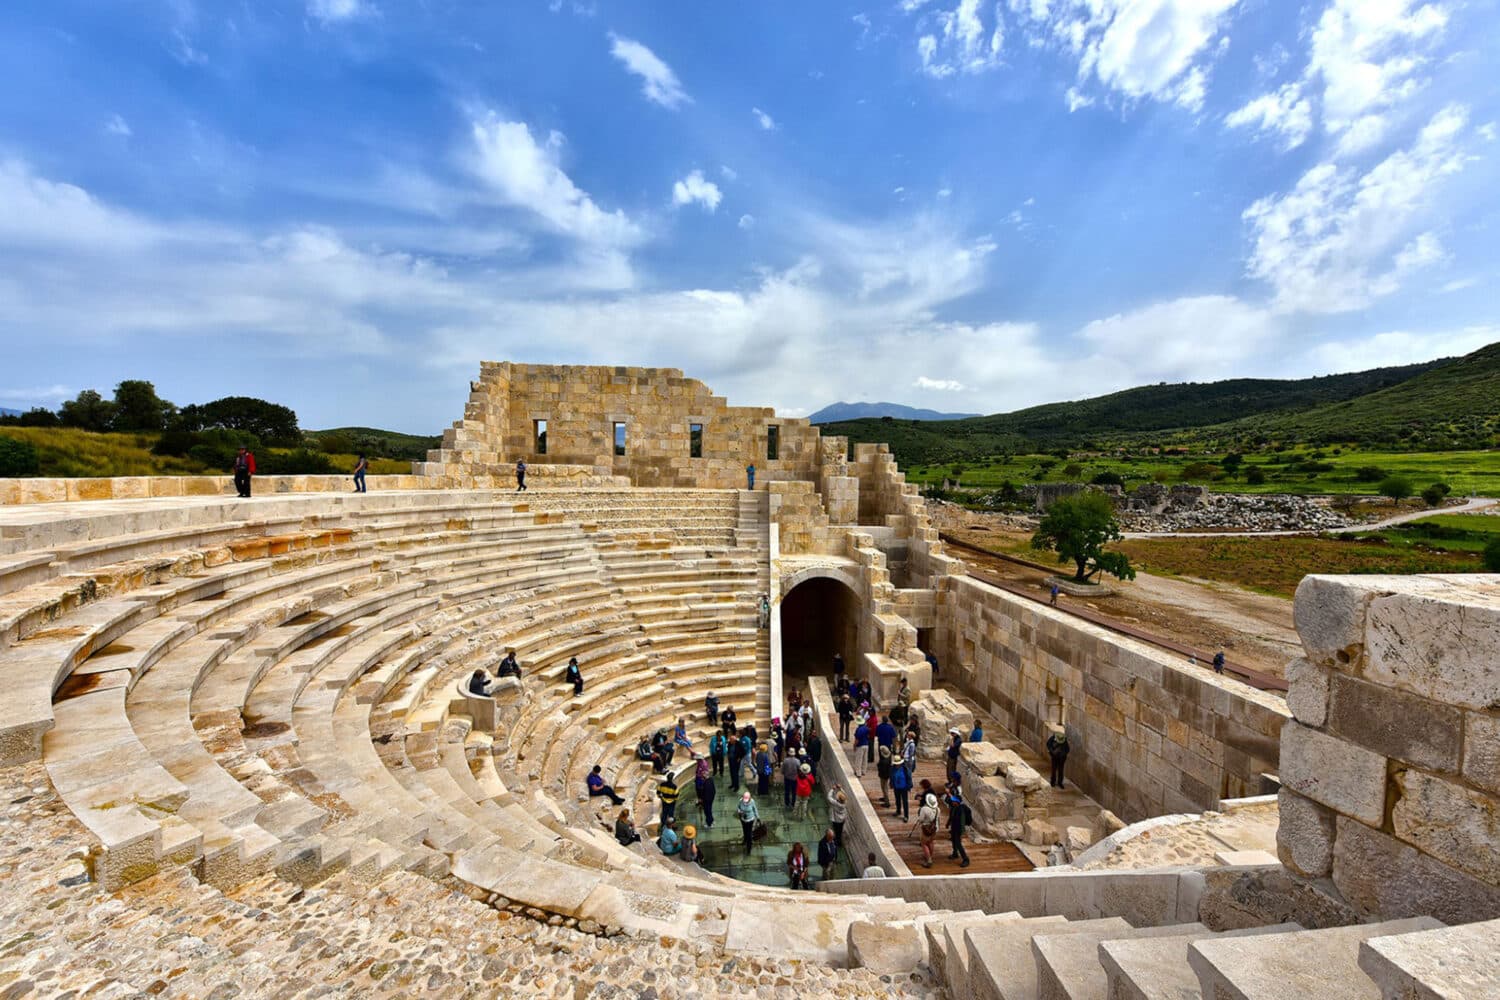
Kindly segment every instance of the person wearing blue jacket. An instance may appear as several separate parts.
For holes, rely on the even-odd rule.
[[[749,855],[751,851],[755,826],[759,819],[758,810],[750,792],[747,788],[742,794],[739,802],[736,807],[736,813],[741,823],[744,847],[744,854]]]
[[[912,782],[905,759],[901,758],[894,763],[891,774],[890,784],[895,800],[895,807],[893,815],[900,816],[904,821],[909,821],[909,793]]]

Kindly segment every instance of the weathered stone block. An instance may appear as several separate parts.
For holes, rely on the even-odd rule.
[[[1401,793],[1392,813],[1393,829],[1397,837],[1425,852],[1492,885],[1500,884],[1500,851],[1495,850],[1500,841],[1500,800],[1414,769],[1396,774],[1396,781]]]
[[[1493,668],[1500,659],[1500,584],[1493,577],[1477,576],[1471,578],[1443,577],[1394,578],[1396,593],[1377,597],[1370,602],[1365,677],[1373,682],[1399,688],[1445,703],[1484,711],[1500,703],[1500,671]]]
[[[974,719],[972,711],[959,704],[953,696],[941,689],[929,689],[913,702],[910,711],[919,720],[922,734],[920,753],[924,759],[944,759],[949,741],[949,728],[957,728],[966,737],[973,727]]]
[[[1311,575],[1304,578],[1297,589],[1294,601],[1294,621],[1308,660],[1320,666],[1341,669],[1357,662],[1364,650],[1366,611],[1373,593],[1368,584],[1345,577]]]
[[[1458,709],[1391,688],[1382,687],[1342,675],[1332,677],[1327,728],[1329,733],[1385,755],[1428,769],[1457,774],[1463,731],[1463,715]]]
[[[1020,798],[1014,793],[1009,791],[999,777],[964,779],[965,798],[973,813],[975,827],[978,832],[987,836],[997,836],[996,829],[1003,823],[1014,820],[1012,800]]]
[[[1277,834],[1278,855],[1283,864],[1305,878],[1319,878],[1327,876],[1332,869],[1336,813],[1284,787],[1278,795],[1279,823]]]
[[[984,778],[1000,775],[1004,759],[999,748],[987,742],[969,743],[964,744],[960,749],[959,760],[959,771],[963,779],[964,786],[968,787],[969,777]]]
[[[1319,727],[1325,725],[1329,700],[1329,670],[1312,664],[1307,658],[1297,658],[1289,663],[1287,669],[1288,692],[1286,698],[1287,706],[1298,721],[1308,726]]]
[[[847,940],[850,967],[868,969],[878,975],[908,973],[923,960],[922,935],[913,924],[879,924],[856,921],[849,925]]]
[[[1464,753],[1462,765],[1462,776],[1470,782],[1500,795],[1500,717],[1469,712],[1465,722]]]
[[[1064,832],[1064,845],[1070,858],[1074,858],[1085,851],[1093,843],[1090,829],[1077,826],[1068,826]]]
[[[1030,819],[1024,825],[1024,838],[1026,843],[1037,846],[1050,846],[1058,841],[1058,832],[1056,827],[1050,822],[1040,819]]]
[[[1391,837],[1343,816],[1337,820],[1333,881],[1343,898],[1364,918],[1379,917],[1385,920],[1427,914],[1452,925],[1500,917],[1500,889],[1471,877]]]
[[[1290,721],[1283,730],[1280,767],[1282,781],[1285,786],[1315,801],[1374,826],[1381,824],[1384,811],[1386,775],[1386,759],[1378,754]]]

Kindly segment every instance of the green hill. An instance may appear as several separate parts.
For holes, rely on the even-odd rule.
[[[1446,359],[1418,364],[1297,380],[1237,379],[1208,383],[1157,384],[1082,400],[1041,405],[1009,413],[949,421],[912,421],[882,418],[822,424],[824,434],[845,435],[856,441],[887,441],[904,465],[975,459],[992,454],[1098,446],[1215,427],[1215,432],[1252,435],[1270,433],[1270,424],[1251,424],[1247,418],[1268,415],[1315,414],[1324,409],[1397,388],[1421,376],[1435,376],[1455,361]],[[1335,418],[1326,427],[1339,425]]]
[[[304,432],[304,436],[323,450],[357,455],[362,453],[375,457],[408,461],[426,461],[427,450],[437,448],[441,442],[441,436],[413,435],[367,427],[344,427],[331,429]]]
[[[1245,417],[1226,425],[1224,429],[1257,437],[1315,443],[1350,442],[1411,450],[1440,450],[1493,447],[1500,428],[1500,342],[1444,363],[1384,388],[1301,412]]]

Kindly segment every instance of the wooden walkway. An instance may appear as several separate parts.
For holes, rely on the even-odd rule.
[[[951,844],[946,826],[946,812],[940,808],[940,827],[934,847],[932,869],[924,868],[919,836],[916,832],[915,820],[917,813],[916,788],[912,793],[911,823],[893,815],[890,807],[882,807],[880,803],[880,785],[873,763],[867,770],[861,783],[898,853],[914,875],[932,875],[1028,872],[1035,867],[1014,844],[1003,842],[979,844],[966,836],[964,843],[971,862],[967,869],[961,868],[957,860],[948,860]],[[915,785],[925,778],[930,780],[935,789],[941,789],[946,780],[944,762],[918,759]]]

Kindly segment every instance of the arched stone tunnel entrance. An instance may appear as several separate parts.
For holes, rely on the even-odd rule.
[[[781,599],[779,612],[783,678],[804,679],[813,675],[830,676],[835,653],[842,653],[852,673],[859,648],[859,625],[863,610],[859,596],[844,582],[828,577],[816,576],[798,583]]]

